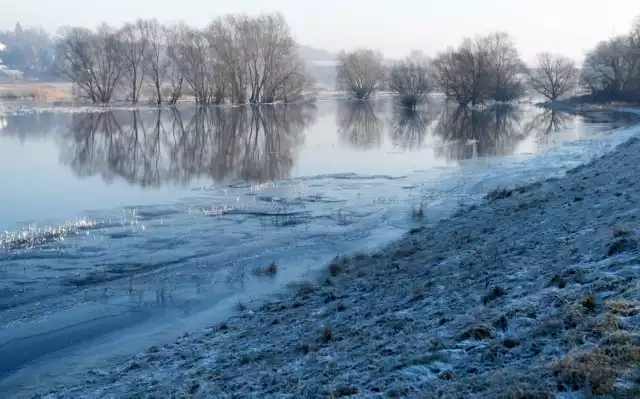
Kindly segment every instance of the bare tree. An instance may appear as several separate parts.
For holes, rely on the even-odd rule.
[[[215,62],[212,56],[209,42],[203,33],[199,30],[187,28],[181,32],[181,39],[182,43],[180,47],[181,55],[181,66],[184,79],[194,92],[196,103],[201,104],[207,104],[212,102],[213,96],[211,77],[212,77],[212,66]]]
[[[226,15],[215,20],[208,26],[207,33],[209,43],[223,67],[222,73],[224,77],[226,86],[231,102],[237,104],[242,104],[246,102],[247,88],[248,61],[246,60],[245,53],[242,48],[242,35],[241,28],[249,24],[248,17],[239,15]]]
[[[385,80],[385,69],[383,65],[383,58],[382,53],[367,49],[362,48],[348,53],[342,50],[338,55],[338,63],[336,68],[337,78],[337,84],[339,88],[350,92],[356,99],[365,100],[369,98],[376,90],[380,89]]]
[[[233,103],[269,103],[277,101],[289,101],[293,98],[298,98],[308,87],[309,80],[302,61],[297,52],[296,46],[288,25],[282,14],[276,13],[250,17],[243,15],[229,15],[217,19],[210,24],[206,34],[212,50],[216,56],[218,68],[214,76],[223,76]]]
[[[404,107],[415,110],[416,106],[426,101],[427,93],[429,89],[428,78],[428,62],[424,54],[418,51],[413,51],[410,55],[403,60],[395,64],[391,69],[389,81],[389,88],[395,95],[399,104]]]
[[[286,78],[281,80],[279,85],[275,86],[274,101],[281,101],[286,103],[306,101],[314,101],[310,94],[314,87],[315,81],[309,75],[307,71],[303,60],[297,56],[291,60],[289,66],[285,65],[280,75]]]
[[[432,63],[432,67],[434,80],[439,88],[447,98],[453,98],[459,104],[463,106],[469,103],[471,94],[469,80],[465,79],[466,76],[462,74],[462,67],[458,53],[451,48],[446,51],[439,53]]]
[[[120,81],[123,73],[122,53],[121,44],[115,32],[107,24],[102,24],[95,33],[90,30],[82,28],[71,28],[63,30],[62,38],[59,43],[56,50],[57,54],[55,65],[55,69],[58,74],[68,79],[80,90],[82,94],[94,103],[108,103],[111,99],[117,85]]]
[[[604,98],[624,100],[630,99],[632,89],[637,86],[636,78],[638,74],[639,60],[631,49],[629,36],[620,36],[607,41],[602,41],[591,51],[586,55],[580,78],[581,84],[593,95],[598,95]]]
[[[634,20],[629,35],[629,57],[635,66],[633,84],[631,96],[635,101],[640,101],[640,14]]]
[[[143,54],[143,69],[145,74],[151,81],[155,94],[155,102],[160,105],[163,101],[163,89],[165,80],[171,66],[171,57],[169,56],[167,35],[168,31],[165,27],[160,24],[154,19],[147,22],[147,28],[144,33],[147,35],[147,46]]]
[[[570,92],[575,87],[578,71],[573,60],[561,55],[554,55],[546,52],[538,54],[535,67],[529,70],[529,80],[532,87],[535,91],[551,101],[554,101]]]
[[[128,23],[123,26],[119,32],[120,39],[122,42],[122,56],[125,74],[123,76],[130,86],[130,91],[131,101],[135,104],[139,101],[142,84],[144,80],[145,71],[144,67],[144,54],[148,51],[149,43],[149,23],[140,19],[133,23]]]
[[[513,41],[507,33],[503,32],[495,32],[477,40],[483,52],[487,54],[489,63],[491,84],[493,87],[490,94],[490,99],[501,102],[510,102],[522,97],[525,93],[522,77],[526,70],[524,63],[521,59]]]
[[[513,42],[507,34],[502,32],[498,32],[482,37],[478,37],[474,39],[466,38],[457,49],[450,49],[438,55],[432,64],[435,83],[439,86],[446,96],[452,98],[462,106],[475,105],[488,100],[504,102],[510,102],[524,95],[524,88],[521,77],[525,69]]]
[[[492,90],[491,77],[491,66],[486,48],[477,41],[466,38],[458,49],[450,49],[438,55],[433,62],[433,73],[435,81],[447,97],[452,98],[461,106],[476,105],[487,99]]]
[[[250,63],[249,71],[254,73],[254,78],[250,80],[252,84],[252,97],[253,102],[271,103],[277,101],[289,101],[296,96],[300,96],[307,87],[309,80],[303,62],[298,53],[295,41],[290,33],[290,29],[282,14],[265,15],[257,19],[257,29],[259,33],[259,57],[261,68],[256,68],[254,63]]]
[[[168,95],[168,104],[176,104],[182,93],[184,79],[183,66],[182,36],[181,32],[185,29],[184,25],[175,25],[177,26],[165,27],[163,29],[163,34],[166,41],[166,48],[168,60],[169,60],[167,68],[167,77],[171,86]]]

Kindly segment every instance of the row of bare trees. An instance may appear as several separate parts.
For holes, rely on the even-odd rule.
[[[365,100],[378,90],[387,89],[394,93],[401,106],[415,110],[416,106],[425,101],[428,91],[437,90],[462,106],[491,102],[509,103],[522,97],[530,90],[552,102],[574,93],[579,86],[595,97],[609,100],[640,101],[640,16],[629,33],[603,42],[587,54],[582,70],[578,69],[574,61],[564,56],[545,52],[537,55],[534,65],[528,67],[521,58],[513,40],[507,33],[499,32],[474,38],[467,38],[456,48],[451,48],[439,53],[431,60],[415,50],[405,59],[389,66],[385,64],[381,53],[362,48],[348,53],[343,51],[338,55],[337,76],[338,87],[351,93],[356,99]]]
[[[565,58],[545,53],[538,55],[537,65],[529,69],[521,59],[512,39],[502,31],[474,39],[466,38],[458,48],[451,48],[438,54],[431,60],[420,52],[414,51],[404,59],[390,66],[385,66],[382,55],[369,49],[358,49],[350,53],[342,52],[338,58],[337,73],[338,87],[351,93],[358,99],[367,99],[377,90],[388,89],[395,94],[400,105],[412,109],[426,100],[427,93],[432,90],[438,90],[462,106],[479,104],[487,101],[504,102],[511,102],[524,96],[528,84],[536,91],[552,101],[569,92],[576,80],[577,70],[573,62]]]
[[[143,99],[143,93],[148,92],[147,98],[158,104],[164,103],[175,104],[188,89],[198,104],[206,104],[228,102],[233,104],[287,102],[299,101],[311,86],[312,82],[299,55],[288,24],[280,13],[251,16],[237,14],[227,15],[214,20],[204,29],[198,29],[182,24],[166,26],[155,20],[138,20],[115,29],[103,23],[97,30],[76,27],[66,28],[57,47],[55,71],[72,82],[81,94],[95,103],[109,103],[117,91],[122,90],[127,100],[137,103]]]

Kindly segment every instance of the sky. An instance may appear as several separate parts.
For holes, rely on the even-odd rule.
[[[508,0],[395,0],[391,1],[353,0],[112,0],[101,1],[81,0],[0,0],[0,29],[12,29],[18,20],[24,27],[41,26],[53,32],[60,26],[69,25],[95,27],[101,22],[117,25],[139,18],[155,18],[163,22],[184,21],[193,26],[204,27],[213,18],[228,13],[240,13],[281,12],[287,19],[297,40],[303,44],[334,51],[362,46],[380,50],[389,58],[399,58],[416,49],[432,54],[458,44],[463,37],[503,30],[511,34],[524,60],[530,63],[538,52],[545,51],[564,54],[580,62],[585,52],[599,41],[628,31],[636,15],[640,14],[640,0],[612,0],[590,3],[584,0],[534,0],[527,2]]]

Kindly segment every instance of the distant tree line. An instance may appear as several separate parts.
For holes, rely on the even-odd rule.
[[[474,105],[489,102],[507,103],[520,99],[532,90],[552,102],[573,93],[577,89],[583,89],[592,101],[640,101],[640,16],[627,34],[601,42],[587,54],[581,71],[572,60],[559,54],[539,53],[533,66],[528,67],[521,58],[511,37],[506,32],[497,32],[474,38],[465,38],[457,48],[450,48],[429,59],[420,52],[412,51],[408,57],[389,66],[385,65],[382,54],[366,48],[360,48],[350,52],[342,52],[338,55],[337,76],[338,87],[349,92],[355,99],[366,100],[379,90],[388,89],[393,93],[401,106],[413,109],[426,100],[426,94],[431,91],[438,91],[461,106]]]
[[[284,17],[277,13],[254,16],[231,14],[216,18],[202,30],[184,24],[164,25],[155,20],[138,20],[117,28],[103,24],[94,30],[77,27],[62,28],[55,39],[42,30],[32,29],[24,30],[18,23],[13,32],[0,32],[0,43],[7,47],[0,54],[3,66],[23,71],[26,76],[47,79],[56,76],[72,82],[80,95],[96,103],[108,103],[114,99],[114,93],[125,93],[126,100],[137,103],[143,98],[158,103],[174,104],[187,92],[200,104],[290,102],[300,100],[313,84]],[[366,100],[382,89],[392,91],[400,105],[412,110],[425,101],[427,93],[436,91],[462,106],[493,102],[512,102],[532,91],[553,102],[582,90],[588,101],[640,101],[640,18],[636,20],[628,33],[601,42],[587,53],[582,68],[578,68],[573,60],[558,54],[539,53],[533,65],[526,66],[508,33],[501,32],[465,39],[456,47],[451,47],[429,58],[419,51],[413,51],[404,59],[387,66],[381,52],[363,48],[340,52],[337,57],[336,85],[357,99]]]

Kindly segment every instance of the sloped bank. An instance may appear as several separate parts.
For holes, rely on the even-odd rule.
[[[342,397],[388,397],[541,398],[594,396],[640,397],[640,263],[638,219],[640,215],[640,140],[634,137],[608,155],[573,170],[561,179],[552,179],[514,190],[495,190],[483,204],[463,211],[428,228],[412,230],[404,238],[375,253],[350,256],[335,260],[319,283],[301,283],[278,298],[210,329],[183,337],[163,347],[154,347],[111,370],[89,370],[81,384],[57,387],[45,397]]]

